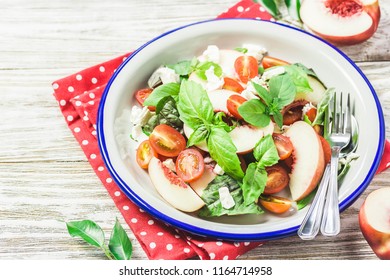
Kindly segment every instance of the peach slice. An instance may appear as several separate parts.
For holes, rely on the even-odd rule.
[[[148,171],[152,182],[156,189],[163,198],[170,204],[177,209],[186,212],[193,212],[199,209],[205,205],[204,201],[198,196],[194,190],[158,159],[154,157],[149,161]]]
[[[213,171],[213,167],[209,165],[206,165],[204,169],[204,171],[201,177],[198,179],[194,181],[189,183],[192,189],[200,196],[201,196],[203,192],[211,181],[213,181],[216,176],[217,176]]]
[[[380,15],[380,10],[378,0],[304,0],[300,9],[300,16],[305,25],[315,33],[326,40],[337,45],[350,45],[360,43],[370,38],[376,31],[379,23]]]
[[[316,132],[310,125],[303,121],[298,121],[293,124],[290,127],[284,134],[289,138],[293,145],[294,149],[293,155],[294,159],[290,175],[290,181],[289,185],[292,199],[296,201],[301,199],[308,195],[318,184],[322,176],[325,167],[324,156],[321,142]]]
[[[363,235],[374,252],[380,259],[390,260],[390,187],[385,187],[373,191],[368,195],[360,209],[359,214],[359,224]]]

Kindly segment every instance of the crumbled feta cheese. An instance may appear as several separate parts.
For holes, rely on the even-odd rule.
[[[255,99],[259,99],[260,98],[251,91],[247,89],[245,89],[245,90],[241,92],[241,96],[245,98],[247,100]]]
[[[131,130],[131,137],[135,140],[136,140],[143,134],[142,131],[142,125],[138,124],[136,125],[134,125]]]
[[[130,117],[130,121],[134,124],[132,125],[144,125],[148,121],[152,114],[147,107],[145,107],[139,108],[138,106],[134,105],[132,108]]]
[[[228,209],[229,209],[235,206],[235,202],[229,191],[228,187],[221,187],[218,189],[220,201],[223,208]]]
[[[255,57],[258,61],[262,60],[262,59],[267,52],[267,51],[263,46],[251,44],[243,44],[243,49],[244,47],[247,51],[246,53],[247,55]]]
[[[214,160],[210,157],[205,157],[204,159],[204,163],[208,164],[209,163],[213,162]]]
[[[209,45],[205,51],[204,50],[203,54],[197,59],[201,62],[209,61],[217,63],[219,63],[220,58],[220,54],[219,49],[216,45]]]
[[[263,74],[261,78],[263,81],[267,81],[271,79],[272,77],[280,75],[284,73],[285,73],[285,71],[284,67],[275,67],[268,70],[266,70]]]
[[[175,165],[175,164],[171,158],[169,158],[162,162],[164,166],[165,166],[171,170],[171,171],[175,171],[176,170]]]
[[[306,115],[306,114],[310,109],[315,108],[317,108],[310,102],[306,104],[305,104],[302,109],[302,118],[303,120],[303,116]]]
[[[267,84],[262,80],[258,77],[255,77],[249,81],[248,82],[245,89],[241,94],[242,96],[248,100],[256,98],[257,99],[259,99],[257,92],[254,86],[253,87],[253,83],[255,83],[261,86],[266,89],[267,89]]]
[[[148,83],[149,87],[153,88],[154,87],[161,81],[161,83],[165,84],[170,83],[180,83],[180,75],[176,74],[176,73],[173,69],[166,67],[162,67],[158,68],[151,76],[148,81]]]
[[[222,175],[224,174],[224,170],[222,169],[220,165],[216,164],[213,170],[214,173],[218,175]]]
[[[207,91],[211,91],[219,89],[223,87],[224,82],[223,78],[219,78],[219,77],[215,75],[214,66],[211,66],[210,68],[205,71],[206,78],[207,80],[207,85],[206,83],[205,88]]]

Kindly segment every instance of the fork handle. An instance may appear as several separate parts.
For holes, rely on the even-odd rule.
[[[303,240],[310,240],[315,238],[319,231],[324,207],[325,198],[327,191],[329,181],[330,169],[330,164],[327,165],[320,183],[317,192],[309,209],[297,233],[299,237]]]
[[[338,189],[338,180],[337,182],[338,168],[339,156],[341,148],[336,146],[332,148],[331,162],[330,173],[330,178],[323,215],[321,226],[321,233],[325,236],[336,236],[340,231],[340,214],[339,210]]]

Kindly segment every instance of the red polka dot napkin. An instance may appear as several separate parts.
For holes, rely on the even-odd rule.
[[[261,244],[257,242],[228,242],[203,238],[186,233],[170,226],[154,218],[131,202],[114,182],[105,166],[99,151],[96,133],[96,125],[97,113],[100,99],[107,83],[117,67],[124,61],[129,53],[112,60],[94,66],[59,80],[53,82],[54,95],[58,102],[67,124],[83,150],[91,165],[110,195],[147,255],[149,259],[185,259],[198,257],[202,259],[234,259]],[[271,16],[258,4],[250,0],[242,0],[218,17],[223,18],[235,17],[246,18],[256,18],[264,20],[273,20]],[[387,154],[386,163],[381,164],[382,170],[388,167],[390,160],[390,145],[387,145]]]

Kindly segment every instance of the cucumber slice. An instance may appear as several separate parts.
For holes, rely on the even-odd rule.
[[[315,76],[311,75],[308,75],[308,79],[310,86],[313,90],[312,92],[306,93],[297,93],[295,99],[296,100],[306,100],[314,105],[317,105],[321,100],[326,89],[325,85]]]

